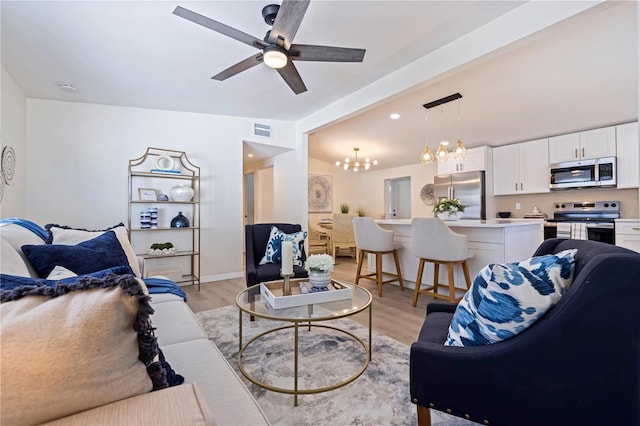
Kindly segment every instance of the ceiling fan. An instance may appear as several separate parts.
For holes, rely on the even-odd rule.
[[[222,81],[263,62],[268,66],[276,69],[295,94],[306,92],[307,88],[292,61],[360,62],[364,59],[365,49],[296,44],[292,43],[306,11],[310,0],[283,0],[281,5],[273,4],[265,6],[262,10],[262,15],[266,23],[272,27],[262,40],[219,22],[179,6],[175,8],[173,14],[249,45],[262,51],[228,68],[211,78]]]

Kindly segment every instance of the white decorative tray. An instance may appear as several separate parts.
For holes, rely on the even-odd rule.
[[[308,281],[297,280],[291,282],[291,288],[292,294],[289,296],[283,296],[282,281],[275,281],[260,284],[260,288],[261,294],[274,309],[279,309],[305,305],[328,302],[347,299],[351,299],[352,295],[352,288],[341,283],[331,280],[332,284],[327,287],[328,291],[323,291],[304,293],[301,292],[300,284],[306,286],[310,290],[311,286]]]

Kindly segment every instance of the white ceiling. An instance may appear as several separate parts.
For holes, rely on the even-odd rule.
[[[260,38],[269,27],[263,22],[260,9],[271,1],[6,1],[0,1],[2,64],[28,97],[292,121],[299,120],[512,10],[524,2],[490,1],[345,1],[312,0],[294,42],[367,49],[363,63],[296,62],[309,91],[295,96],[275,71],[260,65],[220,83],[209,77],[258,51],[248,46],[171,14],[177,4]],[[457,131],[468,146],[500,144],[637,118],[638,62],[636,2],[607,2],[432,82],[355,117],[319,131],[310,137],[309,156],[330,161],[353,153],[353,146],[360,146],[362,155],[378,157],[381,168],[416,163],[428,129],[431,149],[435,149],[440,127],[440,109],[430,110],[427,128],[423,103],[457,92],[462,93],[461,120],[453,126],[457,113],[455,102],[444,106],[445,131]],[[69,83],[79,88],[75,93],[60,92],[58,84]],[[403,116],[392,123],[387,117],[393,110]]]

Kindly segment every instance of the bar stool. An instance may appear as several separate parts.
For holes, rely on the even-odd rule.
[[[413,218],[412,227],[414,254],[420,259],[414,293],[412,307],[416,306],[419,294],[426,294],[436,298],[445,299],[451,302],[458,302],[462,297],[456,298],[454,278],[454,265],[461,263],[466,283],[467,289],[470,289],[471,282],[467,260],[474,255],[468,252],[467,243],[467,236],[455,233],[441,220],[436,218]],[[433,285],[424,289],[420,289],[425,261],[434,264],[434,274]],[[441,264],[447,266],[448,285],[439,282],[439,268]],[[439,287],[449,288],[449,295],[437,293]]]
[[[382,297],[382,285],[398,280],[401,291],[404,291],[404,285],[397,250],[394,245],[394,235],[393,231],[383,230],[372,218],[362,217],[354,217],[353,223],[356,245],[358,252],[358,263],[355,284],[358,285],[360,278],[368,279],[377,282],[378,288],[378,296]],[[371,254],[375,255],[376,261],[376,269],[374,273],[362,274],[361,272],[365,254]],[[382,271],[382,254],[393,254],[396,270],[396,274],[388,273]],[[383,274],[392,277],[387,280],[383,280]]]

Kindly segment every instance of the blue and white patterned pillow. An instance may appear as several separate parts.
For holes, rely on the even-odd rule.
[[[265,254],[259,264],[262,265],[268,263],[282,264],[282,260],[281,245],[282,241],[291,241],[293,246],[293,264],[295,265],[302,266],[302,254],[305,240],[307,236],[307,231],[301,231],[290,234],[285,233],[275,226],[272,226],[270,235]]]
[[[547,255],[535,257],[517,263],[501,264],[491,264],[483,268],[474,279],[472,286],[460,302],[454,314],[445,343],[446,346],[473,346],[491,344],[510,338],[523,331],[535,322],[549,309],[557,303],[573,281],[576,248],[560,252],[554,255]]]

